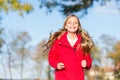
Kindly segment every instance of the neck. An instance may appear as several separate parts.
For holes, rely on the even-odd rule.
[[[77,37],[76,33],[71,33],[67,32],[69,33],[67,34],[69,38],[73,40]]]

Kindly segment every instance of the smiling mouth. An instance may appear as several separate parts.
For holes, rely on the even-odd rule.
[[[70,27],[70,29],[75,29],[75,27]]]

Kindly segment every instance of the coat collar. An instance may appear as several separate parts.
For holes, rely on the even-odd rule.
[[[59,42],[59,44],[65,46],[72,47],[68,41],[67,38],[67,36],[68,32],[66,32],[60,37]],[[77,46],[81,41],[81,35],[79,34],[77,34],[78,39],[74,46],[73,47],[77,47]]]

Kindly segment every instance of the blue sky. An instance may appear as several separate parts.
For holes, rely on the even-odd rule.
[[[2,21],[2,26],[6,28],[6,30],[14,32],[14,33],[22,31],[27,31],[32,38],[32,45],[34,45],[38,44],[41,40],[49,37],[49,33],[52,31],[55,31],[61,28],[63,24],[65,18],[63,17],[61,13],[60,13],[56,10],[55,10],[51,13],[47,15],[45,11],[45,9],[41,9],[39,8],[39,4],[37,0],[33,1],[34,0],[29,0],[30,2],[34,7],[34,11],[27,15],[25,13],[25,16],[23,17],[18,16],[18,13],[16,12],[11,12],[8,14],[2,13],[3,20]],[[97,4],[92,7],[94,8],[89,9],[89,13],[85,17],[80,19],[81,23],[83,28],[88,31],[93,38],[94,40],[98,40],[101,35],[103,34],[107,34],[111,36],[116,38],[116,39],[120,40],[120,35],[119,37],[120,32],[119,28],[120,24],[119,20],[120,18],[120,12],[117,8],[114,3],[110,2],[112,3],[108,3],[107,6],[101,6]]]

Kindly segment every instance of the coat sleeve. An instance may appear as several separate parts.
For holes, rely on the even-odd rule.
[[[48,61],[50,65],[54,68],[57,68],[58,58],[57,47],[56,40],[50,49],[48,55]]]
[[[91,54],[85,54],[87,55],[83,58],[86,60],[87,64],[85,68],[86,69],[90,69],[92,65],[92,59],[90,55]]]

